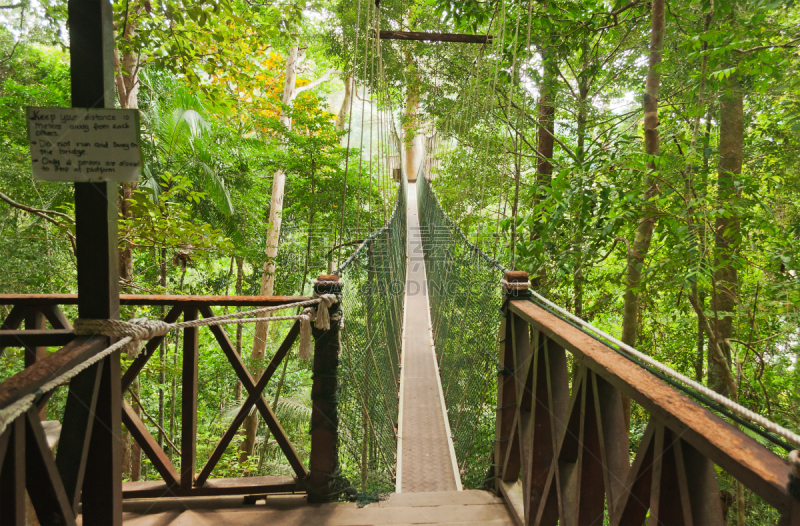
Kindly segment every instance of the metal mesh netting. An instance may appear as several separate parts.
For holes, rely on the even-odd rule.
[[[342,475],[361,492],[394,492],[397,441],[398,398],[406,267],[406,200],[407,184],[403,177],[393,214],[384,228],[370,235],[338,271],[344,283],[342,302],[345,323],[341,335],[341,349],[339,374],[339,458]]]
[[[498,308],[502,304],[501,289],[499,283],[505,269],[470,243],[458,226],[453,223],[441,208],[426,178],[422,176],[417,179],[418,204],[425,258],[434,341],[455,451],[464,488],[478,488],[484,486],[493,458],[497,380],[496,375],[496,352],[500,315]]]

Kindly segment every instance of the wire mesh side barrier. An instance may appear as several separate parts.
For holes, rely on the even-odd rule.
[[[491,484],[479,477],[491,466],[497,479],[497,490],[513,503],[528,501],[523,508],[516,509],[519,518],[527,523],[540,513],[542,525],[557,520],[555,499],[552,489],[545,500],[540,486],[525,485],[535,478],[540,484],[549,480],[550,462],[574,463],[563,451],[538,462],[536,474],[521,471],[522,443],[531,444],[530,430],[540,424],[509,418],[521,402],[513,397],[498,400],[497,380],[515,371],[513,362],[508,362],[509,334],[504,329],[505,367],[495,362],[498,328],[503,319],[494,309],[503,303],[497,282],[507,269],[472,245],[457,225],[444,213],[426,179],[419,177],[417,188],[435,343],[455,449],[465,488]],[[563,355],[565,344],[572,353],[590,352],[587,341],[595,341],[640,367],[664,382],[654,391],[630,380],[619,380],[615,371],[631,370],[650,386],[653,381],[621,362],[608,370],[615,388],[636,400],[650,415],[650,421],[634,465],[628,466],[628,454],[620,455],[619,467],[602,466],[605,471],[630,472],[629,476],[618,476],[612,486],[626,483],[625,504],[607,509],[608,517],[614,516],[614,524],[640,523],[650,507],[659,517],[677,513],[694,517],[694,524],[722,524],[722,507],[710,505],[718,501],[719,492],[714,464],[731,474],[781,515],[781,524],[794,524],[800,514],[800,504],[797,479],[789,476],[790,467],[774,452],[718,417],[724,417],[754,432],[781,449],[789,450],[793,447],[756,424],[713,402],[693,389],[630,355],[592,326],[584,326],[541,303],[542,297],[515,302],[514,308],[527,311],[538,307],[562,324],[548,329],[560,343],[555,346]],[[673,495],[678,490],[698,497],[691,502],[680,500],[665,506],[662,494],[655,494],[656,502],[631,503],[627,496],[639,491],[642,479],[640,457],[648,451],[645,439],[659,434],[677,433],[684,456],[682,460],[659,483]],[[582,395],[580,379],[603,368],[588,362],[570,382],[565,365],[560,403]],[[583,514],[591,508],[603,514],[603,481],[594,476],[598,498],[577,500],[571,488],[566,499]],[[687,399],[681,399],[682,407],[674,407],[679,396],[669,389],[677,389],[713,411],[705,411]],[[605,429],[606,443],[627,444],[627,431],[612,439],[610,429]],[[520,436],[512,443],[512,430],[499,427],[499,421],[519,427]],[[574,336],[577,347],[562,343],[569,329],[578,329]],[[524,326],[514,339],[526,344],[532,336]],[[539,373],[532,373],[542,386],[535,388],[537,401],[545,384],[550,390],[551,379],[543,383]],[[677,445],[664,439],[666,460]],[[706,433],[713,427],[718,434],[710,445]],[[521,406],[531,405],[530,393],[524,394]],[[619,404],[619,397],[606,394],[604,399]],[[553,429],[572,419],[562,415]],[[493,458],[487,452],[496,447],[503,451]],[[692,420],[702,413],[705,425]],[[658,393],[671,402],[661,404]],[[689,478],[674,473],[693,472]],[[604,488],[611,499],[612,489]]]
[[[500,315],[497,309],[502,300],[499,282],[505,269],[476,248],[442,210],[424,174],[417,178],[417,190],[421,232],[423,241],[434,340],[454,447],[463,485],[467,488],[479,488],[491,483],[487,478],[494,450],[494,436],[497,383],[496,374],[491,374],[496,368],[496,347]]]
[[[339,371],[339,458],[341,474],[361,493],[394,492],[397,443],[398,399],[406,266],[406,200],[407,184],[404,177],[399,187],[395,208],[385,227],[370,235],[336,272],[343,279],[342,306],[345,322],[341,334],[341,351]]]

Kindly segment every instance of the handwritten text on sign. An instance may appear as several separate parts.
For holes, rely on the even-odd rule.
[[[139,137],[139,119],[138,110],[116,109],[48,108],[28,107],[28,127],[34,180],[93,182],[98,181],[138,181],[142,161]]]

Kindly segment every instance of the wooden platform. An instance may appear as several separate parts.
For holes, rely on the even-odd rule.
[[[392,494],[388,500],[358,508],[354,503],[308,504],[304,495],[274,495],[254,505],[244,505],[241,498],[225,497],[186,499],[172,499],[129,501],[123,504],[123,520],[126,525],[145,526],[224,524],[235,526],[277,524],[284,526],[301,525],[347,525],[468,524],[510,525],[514,524],[503,501],[489,492],[472,490],[457,492],[440,492]]]

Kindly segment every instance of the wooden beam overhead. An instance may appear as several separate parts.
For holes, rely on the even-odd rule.
[[[468,43],[491,44],[493,36],[489,35],[476,35],[462,34],[440,33],[416,32],[393,31],[381,30],[379,34],[381,39],[396,40],[423,41],[448,42]]]

